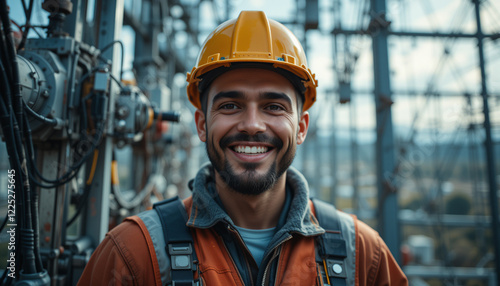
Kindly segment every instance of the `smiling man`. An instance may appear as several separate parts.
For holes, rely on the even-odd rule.
[[[193,195],[183,201],[172,199],[156,204],[154,209],[126,219],[122,224],[111,230],[92,256],[79,282],[80,285],[126,284],[141,285],[407,285],[406,278],[378,233],[356,218],[338,211],[331,205],[310,199],[306,180],[298,171],[291,167],[297,148],[306,138],[309,125],[308,110],[315,102],[317,82],[307,65],[304,51],[295,36],[281,24],[267,18],[263,12],[248,11],[240,13],[238,19],[223,23],[211,33],[203,45],[196,65],[188,75],[187,95],[196,108],[195,119],[198,136],[205,143],[210,163],[201,168],[191,185]]]
[[[237,226],[255,229],[263,229],[275,226],[285,200],[286,178],[284,174],[292,163],[296,150],[296,145],[302,143],[305,139],[309,122],[309,114],[299,109],[301,99],[292,84],[283,76],[272,71],[254,68],[234,68],[231,72],[227,72],[217,77],[206,94],[207,110],[196,110],[195,117],[199,136],[202,141],[206,143],[208,155],[215,170],[215,184],[218,194],[228,213]]]

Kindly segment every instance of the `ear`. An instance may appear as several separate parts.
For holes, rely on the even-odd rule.
[[[202,142],[206,142],[206,120],[205,115],[202,110],[198,109],[195,112],[195,120],[197,131],[199,138]]]
[[[298,126],[299,128],[297,136],[297,144],[299,145],[303,143],[306,137],[309,125],[309,114],[307,111],[303,111]]]

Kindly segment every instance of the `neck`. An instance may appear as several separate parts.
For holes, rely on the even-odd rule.
[[[286,193],[286,172],[281,176],[273,187],[258,195],[248,195],[242,194],[228,187],[216,171],[216,188],[220,198],[228,214],[236,225],[243,228],[254,229],[265,229],[275,227],[277,224],[284,205]]]

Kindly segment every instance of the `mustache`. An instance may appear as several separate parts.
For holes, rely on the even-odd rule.
[[[241,141],[246,141],[264,143],[270,144],[275,147],[279,149],[283,148],[283,143],[280,139],[276,137],[272,137],[268,135],[264,134],[249,135],[244,133],[238,133],[238,134],[226,136],[221,139],[219,144],[221,149],[223,149],[227,147],[234,142]]]

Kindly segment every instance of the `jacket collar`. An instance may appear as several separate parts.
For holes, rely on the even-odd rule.
[[[319,225],[315,217],[312,215],[309,202],[309,191],[307,182],[301,173],[291,166],[286,173],[287,178],[286,183],[288,189],[286,203],[280,216],[279,229],[276,234],[280,236],[282,235],[296,233],[306,236],[313,236],[321,234],[325,232]],[[227,223],[234,227],[234,223],[224,210],[215,187],[213,167],[208,163],[200,169],[193,182],[193,203],[191,209],[191,214],[187,224],[188,226],[198,228],[210,228],[220,222]]]

